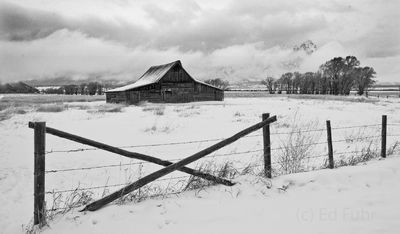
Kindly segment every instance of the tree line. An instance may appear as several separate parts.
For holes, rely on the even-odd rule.
[[[213,86],[219,88],[223,90],[226,90],[228,88],[229,84],[229,82],[225,80],[223,80],[220,78],[217,78],[213,79],[208,79],[204,81],[204,82]]]
[[[280,78],[276,79],[269,76],[264,80],[261,83],[267,87],[269,93],[281,93],[285,90],[287,94],[320,94],[343,95],[349,95],[351,90],[357,90],[357,95],[363,95],[366,89],[375,83],[375,77],[376,73],[372,67],[360,67],[360,61],[354,56],[348,56],[344,58],[340,57],[336,57],[322,64],[316,72],[308,72],[304,73],[296,72],[289,72],[282,74]]]
[[[64,85],[60,87],[56,88],[49,88],[42,90],[43,93],[48,94],[58,94],[75,95],[79,95],[77,94],[84,95],[100,95],[104,94],[104,90],[105,86],[101,83],[97,82],[91,82],[87,83],[83,83],[78,85],[72,84]]]

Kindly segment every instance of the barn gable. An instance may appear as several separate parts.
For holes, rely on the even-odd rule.
[[[154,66],[150,67],[137,81],[131,84],[125,86],[110,90],[107,92],[114,92],[125,91],[133,89],[152,84],[159,82],[168,72],[167,79],[168,80],[173,80],[174,75],[181,75],[182,78],[182,74],[181,70],[183,70],[180,60],[174,62],[162,65]],[[186,74],[188,73],[185,70]],[[191,77],[189,76],[192,79]]]

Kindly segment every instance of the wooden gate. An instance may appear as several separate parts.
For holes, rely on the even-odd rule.
[[[132,152],[79,136],[49,127],[46,127],[46,122],[29,122],[29,127],[34,129],[34,182],[35,186],[34,193],[34,224],[45,224],[45,134],[49,134],[76,142],[94,147],[130,158],[141,160],[164,166],[164,168],[154,172],[140,179],[113,193],[87,205],[82,211],[94,211],[113,201],[154,181],[177,170],[185,173],[228,186],[235,185],[231,181],[187,167],[187,165],[196,161],[215,151],[220,149],[261,128],[269,132],[269,125],[277,120],[276,116],[269,117],[269,114],[263,114],[262,121],[243,130],[230,137],[223,140],[175,163],[151,156],[135,152]],[[270,140],[264,137],[264,144],[269,144],[265,148],[264,157],[270,157]],[[266,174],[270,170],[270,166],[266,165]],[[268,162],[271,163],[269,158]]]

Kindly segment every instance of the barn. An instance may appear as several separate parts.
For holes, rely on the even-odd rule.
[[[183,68],[181,63],[179,60],[174,62],[162,65],[154,66],[150,67],[137,81],[132,84],[106,91],[106,103],[117,103],[136,104],[142,101],[145,101],[159,103],[175,103],[199,101],[222,101],[224,98],[224,92],[223,90],[195,79]]]

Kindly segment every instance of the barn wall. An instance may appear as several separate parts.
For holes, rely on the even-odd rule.
[[[224,95],[223,91],[206,85],[199,83],[195,83],[194,92],[194,101],[213,101],[213,100],[217,101],[221,101],[224,99]]]
[[[132,99],[132,103],[133,103],[141,101],[146,101],[158,103],[156,102],[162,102],[161,88],[160,84],[150,84],[152,85],[145,86],[138,88],[133,91],[129,91],[132,92],[137,92],[138,100],[139,101],[133,100]]]
[[[174,103],[183,102],[189,102],[194,101],[193,97],[194,89],[193,84],[194,86],[194,82],[180,83],[163,83],[165,82],[161,83],[161,90],[163,97],[163,102],[170,102]]]
[[[127,101],[127,94],[124,92],[107,92],[106,95],[106,102],[109,103],[126,103]]]

